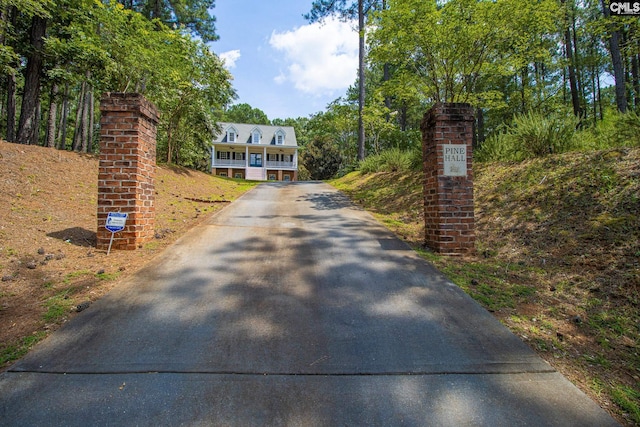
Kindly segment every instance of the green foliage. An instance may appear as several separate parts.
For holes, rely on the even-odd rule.
[[[57,108],[58,117],[53,117],[50,124],[63,123],[67,131],[64,136],[56,129],[59,139],[56,145],[64,149],[74,137],[73,132],[97,135],[90,128],[89,107],[81,118],[80,111],[89,99],[94,99],[92,123],[98,123],[97,101],[105,91],[142,93],[159,108],[157,151],[160,160],[197,168],[206,168],[211,136],[220,113],[235,96],[231,83],[231,76],[220,60],[204,42],[215,40],[215,18],[210,14],[215,0],[183,0],[176,2],[161,2],[146,0],[126,2],[87,0],[37,0],[1,0],[5,6],[17,6],[20,14],[18,24],[0,27],[0,35],[5,43],[0,48],[0,67],[3,72],[21,75],[30,49],[27,18],[30,13],[48,17],[45,45],[41,103],[44,111],[50,105],[68,101],[65,120],[60,121],[63,109]],[[42,120],[42,128],[47,126],[46,120]],[[18,80],[20,94],[22,81]]]
[[[335,176],[339,169],[341,164],[341,158],[337,146],[329,140],[324,138],[315,138],[307,145],[301,156],[302,163],[309,174],[309,178],[315,180],[324,180],[329,179]]]
[[[367,157],[359,163],[358,169],[361,173],[390,172],[408,172],[422,169],[422,156],[421,151],[417,149],[409,150],[404,150],[397,148],[393,148],[376,155],[371,155]]]
[[[69,311],[73,304],[73,302],[69,297],[66,290],[50,298],[46,301],[45,305],[47,309],[43,316],[43,320],[48,323],[56,322],[66,315]]]
[[[340,98],[327,106],[327,111],[315,114],[307,122],[305,128],[305,132],[308,143],[316,139],[321,139],[331,141],[337,148],[341,158],[340,163],[343,169],[351,169],[354,165],[354,161],[357,151],[357,119],[358,115],[357,106],[353,104],[344,102]]]
[[[618,405],[629,414],[634,423],[640,424],[640,390],[631,388],[632,387],[621,385],[616,385],[611,391],[614,401]]]
[[[250,104],[242,103],[240,104],[235,104],[231,106],[224,112],[222,121],[237,123],[258,124],[269,125],[270,122],[266,114],[260,109],[251,107]]]
[[[531,111],[525,114],[516,116],[512,125],[503,132],[492,137],[485,141],[475,155],[475,159],[479,161],[516,161],[569,151],[573,146],[574,137],[579,120],[569,112],[561,112],[550,115],[545,115],[541,113]]]
[[[603,149],[619,147],[640,147],[640,116],[637,112],[630,111],[626,113],[620,113],[616,111],[607,111],[605,114],[605,120],[598,122],[597,126],[586,131],[585,138],[590,142],[589,146],[584,148]]]
[[[362,174],[375,173],[381,171],[383,166],[382,162],[381,155],[370,155],[365,158],[359,162],[358,169]]]
[[[175,25],[188,30],[193,34],[205,42],[216,41],[218,37],[215,31],[215,18],[210,12],[214,8],[215,0],[186,0],[174,1],[146,0],[129,0],[129,7],[145,16],[149,21],[156,20],[167,25]]]
[[[43,331],[39,331],[12,344],[9,344],[0,349],[0,366],[3,366],[20,358],[26,354],[34,345],[43,339],[47,334]]]
[[[542,58],[544,49],[538,47],[547,40],[539,35],[555,29],[554,17],[555,2],[547,0],[528,5],[519,1],[509,0],[499,2],[468,0],[452,0],[439,5],[435,2],[426,2],[422,0],[390,0],[388,8],[379,13],[377,25],[371,36],[371,57],[377,62],[390,64],[394,72],[389,82],[403,93],[406,99],[421,97],[430,102],[474,102],[495,97],[492,90],[482,84],[483,79],[511,74],[526,53],[529,61],[533,53]]]

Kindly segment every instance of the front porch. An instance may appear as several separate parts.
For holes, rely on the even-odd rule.
[[[254,180],[266,180],[293,181],[297,180],[298,159],[297,148],[277,147],[270,146],[256,147],[247,144],[243,146],[233,145],[219,145],[215,144],[212,148],[212,156],[211,170],[214,175]]]

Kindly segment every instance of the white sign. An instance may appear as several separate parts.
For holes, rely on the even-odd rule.
[[[109,212],[105,226],[107,229],[113,233],[121,231],[125,228],[125,226],[128,215],[127,213],[123,213]]]
[[[444,176],[467,176],[467,146],[463,144],[443,144]]]
[[[105,226],[105,228],[112,232],[111,237],[107,253],[109,256],[112,245],[114,238],[115,233],[124,230],[125,226],[128,215],[127,213],[109,212]]]

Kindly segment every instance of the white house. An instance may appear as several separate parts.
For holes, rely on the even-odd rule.
[[[298,148],[294,127],[218,122],[221,132],[213,139],[211,154],[211,170],[214,175],[254,180],[296,181],[298,166]]]

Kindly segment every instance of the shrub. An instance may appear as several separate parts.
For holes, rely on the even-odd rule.
[[[634,112],[621,113],[617,112],[606,114],[606,119],[597,126],[594,133],[599,141],[603,148],[626,147],[636,147],[640,146],[640,116]]]
[[[568,112],[560,112],[550,115],[530,111],[529,113],[521,115],[515,117],[512,125],[503,132],[487,139],[477,152],[476,159],[481,161],[496,160],[513,160],[518,161],[530,158],[539,157],[549,154],[567,152],[573,147],[574,137],[579,121],[575,116]]]
[[[365,174],[378,172],[378,171],[382,170],[382,160],[381,155],[371,155],[359,162],[358,168],[361,173]]]
[[[339,170],[341,163],[341,158],[340,153],[337,147],[332,141],[321,138],[316,138],[308,143],[301,155],[301,162],[309,175],[309,179],[316,180],[323,180],[332,178]]]
[[[422,155],[420,150],[402,150],[399,148],[393,148],[386,150],[379,154],[370,155],[360,162],[358,166],[359,171],[365,174],[385,171],[386,172],[408,172],[412,170],[419,170],[422,166]]]
[[[410,151],[404,151],[398,148],[394,148],[385,151],[381,153],[382,161],[384,170],[388,172],[406,172],[411,170],[412,160]]]

